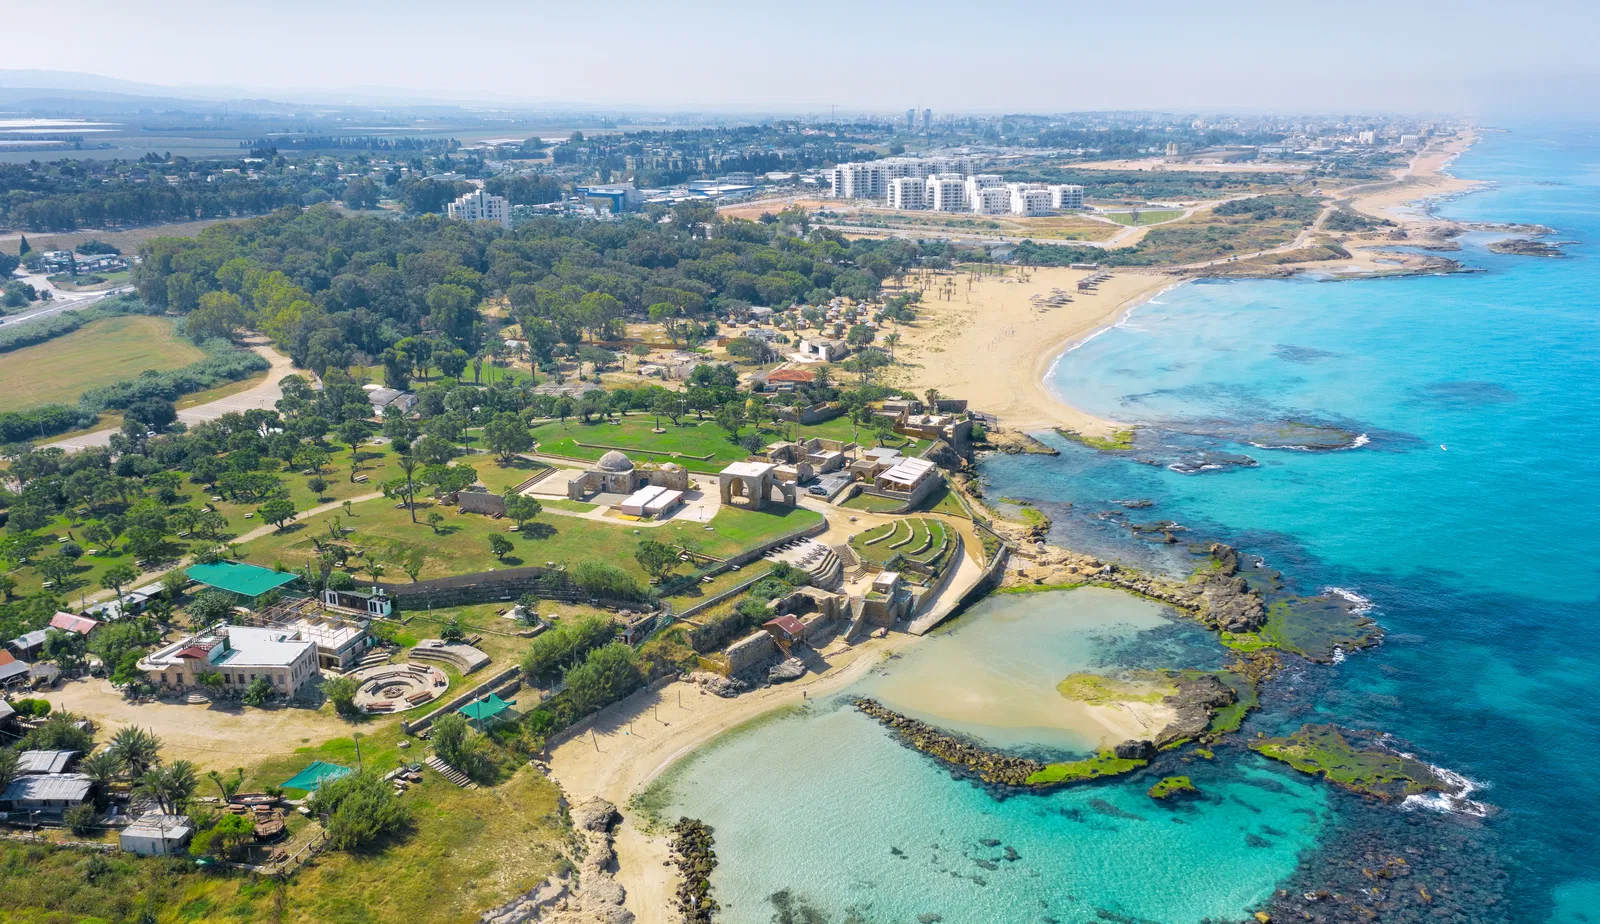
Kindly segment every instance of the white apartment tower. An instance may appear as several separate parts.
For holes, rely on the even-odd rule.
[[[899,177],[888,182],[888,208],[902,210],[919,210],[928,208],[928,181],[920,177]]]
[[[1079,185],[1060,184],[1048,186],[1051,208],[1060,210],[1083,208],[1083,187]]]
[[[480,189],[466,194],[447,204],[447,214],[449,218],[470,222],[483,221],[495,222],[508,229],[512,226],[509,202],[506,198],[487,194]]]
[[[1009,196],[1009,210],[1012,215],[1027,216],[1043,215],[1052,211],[1052,197],[1049,189],[1043,185],[1014,183],[1006,186]]]
[[[967,210],[966,185],[963,177],[958,174],[938,174],[927,178],[925,196],[926,208],[942,212],[957,212]]]
[[[967,178],[965,182],[965,192],[967,203],[973,212],[984,214],[1002,214],[1010,211],[1010,192],[1005,186],[1003,177],[993,174],[977,174]]]

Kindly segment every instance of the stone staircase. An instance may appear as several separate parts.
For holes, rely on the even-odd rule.
[[[832,547],[835,553],[840,559],[843,569],[843,580],[852,583],[860,580],[868,575],[868,571],[855,551],[846,542]]]
[[[833,548],[811,539],[801,539],[786,544],[768,553],[766,559],[773,561],[781,561],[806,572],[810,575],[815,586],[828,590],[836,590],[843,582],[844,568],[839,556]]]
[[[425,760],[424,764],[442,775],[450,782],[462,788],[475,790],[479,787],[473,782],[461,771],[455,768],[435,755],[431,755]]]
[[[388,663],[392,654],[387,648],[374,648],[363,656],[356,666],[356,670],[362,669]]]

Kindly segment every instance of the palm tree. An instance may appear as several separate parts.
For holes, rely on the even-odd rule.
[[[245,770],[236,767],[235,774],[231,779],[223,777],[219,771],[213,770],[208,772],[207,777],[218,787],[224,803],[228,803],[241,788]]]
[[[160,739],[150,732],[134,726],[128,726],[118,731],[113,737],[107,750],[120,764],[130,776],[140,777],[159,762]]]
[[[178,760],[167,766],[150,769],[139,776],[134,788],[135,793],[155,801],[164,814],[179,814],[191,799],[198,784],[198,777],[192,764],[184,760]]]
[[[82,760],[77,768],[79,772],[89,777],[95,786],[97,804],[102,808],[109,802],[109,787],[121,774],[123,766],[117,756],[107,751],[100,751]]]

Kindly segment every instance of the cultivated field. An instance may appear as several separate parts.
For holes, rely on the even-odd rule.
[[[110,318],[96,321],[72,333],[46,342],[7,353],[0,360],[0,392],[8,409],[18,410],[50,403],[74,403],[79,396],[90,389],[133,378],[146,370],[168,371],[188,365],[205,356],[199,348],[177,335],[172,323],[160,318],[139,316]]]

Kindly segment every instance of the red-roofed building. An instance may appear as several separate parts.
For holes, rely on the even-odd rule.
[[[66,632],[72,632],[86,637],[101,624],[98,620],[87,617],[58,611],[53,616],[49,624],[50,628]]]
[[[805,628],[799,619],[792,615],[783,615],[763,623],[763,629],[781,643],[794,643],[802,640]]]
[[[11,652],[1,649],[0,650],[0,667],[13,663],[17,660]]]
[[[759,374],[754,377],[753,383],[758,390],[773,391],[792,391],[799,387],[813,384],[817,377],[814,371],[791,367],[776,369],[763,375]]]

